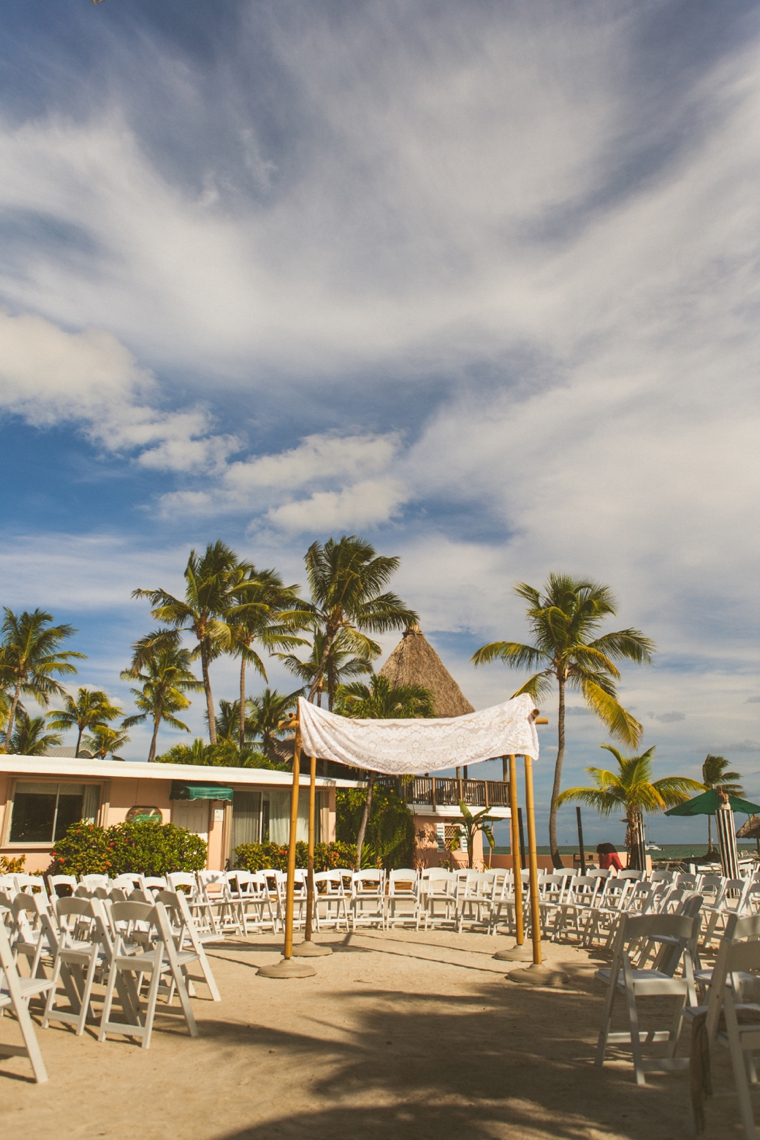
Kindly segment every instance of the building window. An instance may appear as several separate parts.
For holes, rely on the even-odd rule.
[[[14,843],[54,843],[63,836],[70,825],[82,820],[95,824],[100,802],[100,788],[94,785],[32,782],[18,782],[15,790],[9,842]]]

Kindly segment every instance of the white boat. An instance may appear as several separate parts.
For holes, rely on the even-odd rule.
[[[660,851],[663,849],[658,845],[654,843],[650,842],[645,844],[645,851]]]

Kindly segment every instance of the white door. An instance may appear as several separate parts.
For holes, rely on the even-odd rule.
[[[185,828],[201,836],[204,840],[208,842],[209,820],[209,802],[205,800],[191,800],[187,801],[173,801],[172,822],[178,826]]]

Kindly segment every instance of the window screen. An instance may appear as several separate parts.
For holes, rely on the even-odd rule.
[[[95,823],[100,802],[100,788],[92,785],[27,782],[20,781],[16,786],[11,823],[10,843],[52,843],[62,837],[70,825],[83,819]]]

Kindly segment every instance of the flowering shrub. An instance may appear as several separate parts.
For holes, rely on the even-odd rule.
[[[238,868],[252,872],[264,869],[287,870],[288,847],[270,842],[245,844],[238,846],[234,853],[235,864]],[[356,844],[338,843],[316,843],[314,853],[314,863],[315,871],[323,871],[341,867],[353,868],[356,860]],[[305,869],[307,865],[307,844],[302,841],[296,844],[296,866]]]
[[[15,858],[10,857],[0,856],[0,874],[10,874],[23,872],[26,857],[23,855]]]
[[[112,877],[124,873],[140,873],[148,875],[162,875],[172,871],[193,871],[203,869],[206,864],[207,843],[194,833],[170,823],[146,822],[123,823],[105,829],[82,821],[69,827],[64,837],[57,842],[54,849],[51,873],[79,875],[90,874],[106,874]]]

